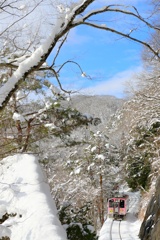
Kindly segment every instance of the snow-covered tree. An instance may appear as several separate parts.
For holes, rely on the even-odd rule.
[[[159,93],[160,90],[159,85],[160,74],[159,73],[160,66],[160,62],[158,58],[154,58],[152,52],[145,48],[144,48],[142,56],[143,56],[144,69],[138,76],[137,80],[137,84],[135,88],[132,88],[132,98],[124,104],[123,108],[118,114],[117,112],[116,120],[111,122],[112,127],[115,126],[113,135],[119,131],[121,132],[120,137],[123,138],[122,144],[123,148],[124,161],[126,162],[126,170],[127,180],[130,186],[134,189],[139,188],[144,189],[149,187],[155,180],[159,166],[159,129],[160,115],[159,106],[160,102]],[[160,46],[159,41],[159,31],[156,31],[152,36],[150,43],[158,50]]]
[[[95,240],[97,239],[97,235],[92,223],[92,220],[88,218],[88,212],[90,208],[90,203],[86,203],[84,206],[80,207],[76,206],[76,208],[69,204],[66,204],[62,206],[61,207],[59,210],[59,217],[61,222],[65,228],[67,232],[67,234],[68,240],[77,240],[81,239],[88,240]]]
[[[69,63],[73,63],[71,60],[61,64],[61,66],[56,66],[56,59],[66,40],[70,30],[78,26],[83,25],[114,33],[133,41],[137,42],[145,46],[159,59],[159,52],[150,44],[139,36],[136,35],[135,26],[145,26],[150,29],[159,31],[159,27],[155,24],[152,24],[152,19],[146,20],[147,18],[142,16],[135,7],[122,5],[116,3],[106,4],[103,2],[98,4],[95,0],[88,0],[66,1],[63,4],[62,1],[47,1],[37,0],[32,3],[25,1],[10,1],[8,0],[1,3],[1,11],[0,15],[1,19],[1,27],[0,31],[2,51],[0,67],[13,69],[11,76],[4,85],[0,88],[0,97],[1,109],[5,106],[13,94],[19,86],[20,82],[25,81],[28,76],[41,68],[46,69],[43,64],[52,53],[52,62],[48,68],[53,72],[62,90],[63,88],[60,82],[59,75],[64,66]],[[108,22],[106,26],[105,20],[98,24],[97,18],[104,16],[107,20],[111,15],[114,19],[118,14],[130,18],[127,20],[135,21],[135,25],[134,28],[130,27],[125,29],[119,27],[118,23],[114,26]],[[5,55],[8,51],[8,45],[12,50],[12,54]],[[82,71],[79,67],[82,76],[88,76]],[[46,28],[48,32],[46,34]]]
[[[73,61],[67,60],[59,64],[57,59],[72,29],[82,25],[88,27],[92,27],[99,30],[114,33],[143,45],[151,52],[154,59],[159,59],[159,49],[148,42],[135,30],[141,27],[146,29],[159,31],[159,26],[153,21],[154,15],[149,14],[149,17],[140,13],[134,6],[130,6],[122,5],[116,2],[111,4],[107,1],[83,0],[70,1],[70,0],[63,1],[59,0],[48,1],[38,0],[33,1],[19,0],[15,1],[7,0],[0,3],[0,21],[1,19],[0,34],[1,57],[0,64],[1,75],[0,82],[0,110],[5,108],[5,112],[1,112],[3,119],[1,127],[3,138],[2,147],[7,145],[9,153],[11,150],[10,143],[26,152],[29,141],[37,143],[33,146],[40,142],[37,138],[46,136],[46,131],[51,135],[62,135],[87,122],[88,124],[88,118],[73,109],[63,107],[55,98],[47,102],[39,103],[34,106],[34,110],[30,109],[30,105],[19,107],[20,98],[22,97],[22,89],[32,86],[32,82],[37,83],[41,88],[42,78],[38,75],[47,73],[43,82],[43,86],[41,90],[44,90],[44,85],[52,91],[52,93],[62,100],[64,96],[61,92],[71,95],[71,91],[66,91],[61,83],[61,70],[68,64],[74,64],[79,70],[79,76],[88,77],[79,64]],[[81,161],[77,161],[77,167],[73,172],[71,176],[61,174],[58,179],[56,170],[61,168],[61,173],[64,173],[64,162],[60,164],[54,165],[55,170],[51,174],[50,182],[56,186],[51,189],[65,201],[78,199],[79,207],[83,207],[90,198],[95,199],[95,205],[99,211],[99,217],[102,224],[104,220],[104,200],[107,195],[104,189],[105,183],[108,183],[109,168],[113,172],[112,179],[117,172],[114,164],[114,160],[107,149],[106,145],[103,149],[98,139],[98,142],[90,145],[86,151],[85,159],[81,158],[85,164],[82,169]],[[8,132],[6,132],[6,115],[8,123],[10,119],[16,123],[12,133],[17,129],[16,143],[12,139],[8,139]],[[124,16],[124,21],[113,23],[117,16]],[[56,81],[55,83],[48,81],[51,75]],[[78,175],[85,171],[85,180]],[[36,131],[32,134],[33,125],[36,125]],[[8,117],[13,109],[13,119]],[[50,56],[50,64],[45,63]],[[124,26],[125,20],[131,23]],[[13,108],[8,109],[9,105],[13,103]],[[28,132],[23,133],[24,126]],[[139,106],[133,104],[133,109]],[[136,116],[141,116],[140,111]],[[57,181],[63,180],[63,184]],[[86,190],[88,193],[86,202]],[[49,170],[54,170],[52,166]],[[26,83],[26,87],[22,88]],[[79,198],[81,194],[82,200]],[[113,21],[110,21],[111,16]],[[94,162],[98,163],[95,166]],[[89,190],[88,186],[91,186]]]
[[[84,191],[84,186],[82,185],[82,189],[79,189],[80,193],[81,193],[79,197],[82,201],[83,198],[86,201],[92,202],[92,206],[91,210],[92,214],[92,219],[94,219],[94,225],[97,226],[97,220],[102,225],[105,219],[107,208],[106,210],[107,203],[107,199],[113,194],[114,190],[117,190],[118,183],[121,181],[120,170],[121,169],[120,164],[120,157],[118,151],[116,147],[109,143],[109,139],[101,132],[99,131],[95,133],[92,132],[89,139],[86,142],[81,153],[77,151],[71,153],[69,159],[66,164],[66,167],[71,171],[71,175],[77,177],[77,181],[86,183],[85,189],[87,187]],[[86,196],[82,197],[83,195],[83,191]]]

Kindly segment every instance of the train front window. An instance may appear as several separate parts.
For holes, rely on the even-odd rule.
[[[120,208],[124,208],[125,204],[125,201],[124,200],[120,200]]]
[[[110,200],[109,201],[109,207],[113,207],[114,200],[112,199]]]

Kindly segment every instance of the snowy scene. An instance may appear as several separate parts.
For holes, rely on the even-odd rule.
[[[121,239],[127,240],[129,239],[133,240],[132,239],[136,240],[141,239],[137,236],[139,235],[139,230],[141,223],[137,218],[136,216],[137,216],[139,209],[138,210],[140,200],[140,196],[138,192],[133,193],[129,192],[127,193],[129,196],[129,210],[124,220],[113,220],[113,218],[107,218],[107,219],[101,229],[100,232],[99,240],[112,239],[118,240]]]
[[[7,239],[13,239],[17,240],[24,239],[28,240],[31,239],[48,239],[63,240],[67,239],[65,232],[58,219],[56,207],[52,199],[46,177],[44,175],[39,165],[37,159],[33,155],[25,154],[22,154],[9,157],[0,162],[0,169],[1,173],[0,182],[0,197],[1,195],[0,204],[0,213],[1,221],[3,221],[0,226],[0,237],[6,236],[10,238]]]
[[[160,193],[160,179],[159,175],[160,163],[160,99],[159,95],[160,89],[160,55],[159,0],[151,0],[147,1],[139,0],[123,1],[114,0],[36,0],[32,1],[22,0],[5,0],[0,2],[0,158],[0,240],[107,240],[159,240],[160,232],[160,209],[159,205]]]
[[[46,177],[43,173],[36,158],[30,154],[19,154],[5,159],[0,163],[1,167],[0,189],[1,201],[0,215],[3,221],[0,226],[0,230],[1,234],[0,237],[7,236],[11,239],[19,240],[20,239],[46,239],[53,239],[58,240],[63,239],[63,240],[67,239],[63,226],[60,223],[58,219],[56,207],[54,202],[52,199]],[[98,240],[113,239],[119,239],[119,233],[123,239],[139,239],[138,235],[140,223],[137,219],[138,208],[140,199],[139,193],[134,193],[128,192],[130,200],[129,207],[129,211],[126,217],[123,221],[115,221],[112,227],[113,219],[107,218],[100,232]],[[119,224],[121,224],[120,229],[120,233],[119,230]]]

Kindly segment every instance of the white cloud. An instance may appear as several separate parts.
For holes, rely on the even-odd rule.
[[[123,97],[124,95],[124,91],[128,82],[134,85],[135,82],[136,84],[136,74],[141,71],[141,67],[140,66],[138,67],[134,67],[118,73],[109,79],[99,83],[92,87],[87,88],[83,89],[83,91],[85,94],[102,95],[113,95],[117,97]]]

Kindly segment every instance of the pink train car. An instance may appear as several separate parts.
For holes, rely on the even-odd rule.
[[[108,213],[109,217],[111,217],[115,219],[119,218],[122,219],[125,217],[129,209],[129,196],[127,195],[125,195],[121,197],[115,197],[108,199]]]

